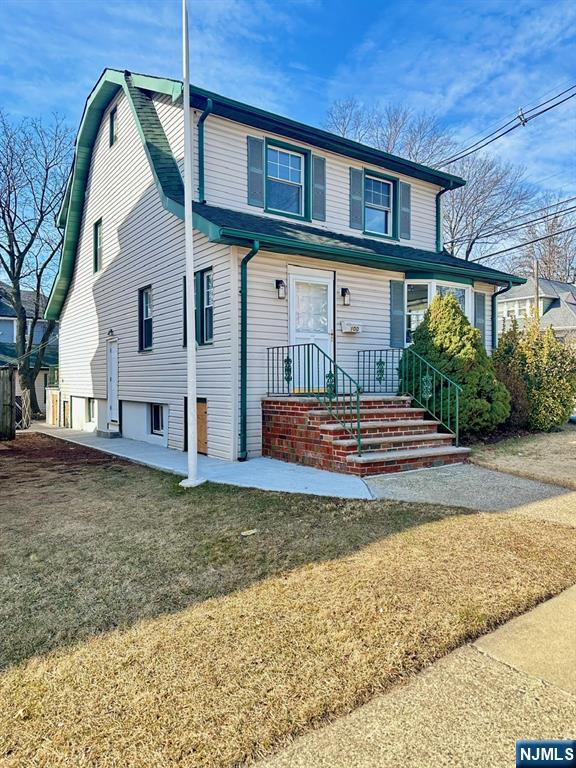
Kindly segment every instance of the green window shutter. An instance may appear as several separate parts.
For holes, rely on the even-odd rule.
[[[355,168],[350,168],[350,228],[363,230],[363,171]]]
[[[404,281],[390,280],[390,346],[394,348],[403,348],[405,345],[405,322],[404,299]]]
[[[248,178],[248,204],[262,208],[264,207],[264,140],[249,136],[247,138],[247,156]]]
[[[474,292],[474,325],[480,332],[483,344],[486,345],[486,295],[481,292]]]
[[[326,163],[325,158],[317,155],[312,155],[312,218],[316,220],[326,221]]]
[[[202,293],[202,275],[200,272],[196,272],[194,276],[194,289],[195,311],[195,322],[196,344],[201,343],[202,335],[202,321],[201,323],[202,313],[201,301]]]
[[[399,221],[399,236],[403,239],[411,239],[411,185],[404,182],[399,182],[399,206],[400,210]]]

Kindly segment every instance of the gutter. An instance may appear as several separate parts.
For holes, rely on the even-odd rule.
[[[513,286],[512,280],[508,280],[507,286],[496,292],[492,294],[492,350],[494,351],[497,347],[497,297],[509,291]]]
[[[442,235],[442,222],[441,199],[442,195],[454,188],[452,180],[450,180],[448,187],[442,189],[437,193],[435,198],[436,208],[436,252],[439,253],[443,250]]]
[[[212,99],[208,98],[206,104],[206,106],[198,121],[198,173],[199,175],[198,190],[199,203],[205,203],[205,172],[204,131],[204,123],[206,119],[213,110],[213,104]]]
[[[260,244],[258,240],[254,240],[251,250],[243,257],[240,267],[240,292],[241,296],[240,333],[240,446],[238,460],[244,462],[247,458],[247,336],[248,302],[247,290],[248,286],[248,264],[255,255],[259,252]]]

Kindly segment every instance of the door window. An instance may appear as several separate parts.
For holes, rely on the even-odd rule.
[[[296,299],[295,328],[297,333],[314,333],[325,334],[329,332],[329,292],[328,285],[324,284],[308,282],[296,282]]]

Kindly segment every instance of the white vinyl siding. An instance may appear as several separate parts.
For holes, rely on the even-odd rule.
[[[184,272],[184,224],[162,206],[142,144],[125,98],[120,94],[109,107],[117,106],[117,119],[122,126],[122,138],[110,153],[108,111],[104,113],[94,149],[88,183],[75,271],[62,314],[60,332],[60,379],[64,396],[106,398],[106,338],[110,330],[119,340],[119,399],[124,402],[167,404],[169,411],[167,430],[169,447],[182,449],[184,439],[184,398],[186,394],[186,353],[182,345],[182,283]],[[231,459],[233,442],[230,349],[230,247],[211,244],[201,233],[195,233],[195,258],[198,269],[211,266],[214,271],[214,345],[198,352],[198,396],[208,399],[208,442],[210,455]],[[154,348],[144,355],[138,353],[138,289],[151,284],[154,303]],[[106,222],[103,232],[103,263],[100,273],[93,274],[93,222],[101,218]],[[166,110],[177,123],[177,112],[171,108]]]
[[[357,374],[357,352],[364,349],[381,349],[389,346],[389,279],[404,279],[402,274],[327,261],[260,251],[248,265],[248,412],[247,443],[250,456],[261,453],[261,400],[267,393],[267,347],[289,344],[289,297],[279,300],[275,282],[279,278],[289,284],[288,271],[296,266],[335,272],[335,329],[337,362],[355,378]],[[346,334],[341,331],[342,320],[357,322],[363,327],[359,334]],[[351,306],[343,306],[341,292],[342,287],[350,288]],[[238,264],[243,253],[239,249]]]
[[[322,150],[298,141],[298,145],[326,158],[326,221],[313,221],[313,226],[353,236],[366,236],[349,227],[349,167],[355,167],[393,176],[411,185],[412,220],[411,247],[435,250],[436,231],[435,206],[435,196],[439,188],[435,185],[378,167],[366,165],[359,161]],[[278,219],[278,214],[264,214],[247,203],[247,135],[284,141],[294,141],[278,135],[270,134],[210,114],[205,123],[205,191],[207,204],[244,211],[252,214],[271,215]],[[179,144],[174,139],[173,146],[177,149]]]

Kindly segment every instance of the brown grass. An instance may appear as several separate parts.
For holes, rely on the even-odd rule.
[[[347,711],[458,645],[576,582],[576,530],[510,515],[459,515],[425,519],[422,509],[412,519],[403,504],[404,525],[380,524],[389,534],[360,549],[360,539],[374,538],[379,517],[392,517],[389,506],[361,502],[336,504],[324,499],[286,499],[282,495],[212,489],[175,493],[173,480],[137,467],[114,467],[125,484],[112,495],[123,500],[122,514],[115,514],[107,483],[113,481],[112,467],[84,467],[74,480],[58,482],[63,506],[57,506],[62,548],[93,537],[105,560],[114,541],[121,551],[105,568],[110,579],[123,559],[141,563],[133,580],[144,592],[147,579],[155,580],[154,565],[166,563],[161,556],[140,562],[130,547],[139,527],[158,526],[163,549],[193,536],[202,516],[216,518],[203,524],[201,539],[212,526],[221,531],[230,515],[239,542],[239,531],[256,527],[262,532],[240,542],[241,555],[203,560],[189,580],[232,562],[239,573],[253,559],[265,554],[279,571],[278,548],[284,545],[316,552],[338,549],[336,557],[263,578],[239,591],[176,609],[173,598],[168,600],[170,613],[144,619],[130,627],[98,635],[11,668],[0,676],[0,762],[7,766],[141,767],[198,766],[229,768],[269,752],[318,723]],[[51,530],[40,521],[55,514],[51,503],[43,512],[39,500],[33,523],[26,527],[31,552]],[[300,521],[278,523],[283,535],[273,536],[274,521],[266,517],[268,506]],[[74,559],[78,588],[84,589],[85,574]],[[151,494],[158,513],[149,520],[147,492]],[[134,616],[134,595],[127,589],[127,606]],[[98,491],[98,503],[86,510],[84,505]],[[88,592],[82,602],[91,626]],[[22,555],[14,565],[14,579],[24,562]],[[324,530],[315,539],[313,520]],[[79,499],[72,515],[71,500],[70,493]],[[99,571],[89,564],[88,581]],[[113,515],[112,531],[102,518]],[[344,544],[349,529],[354,542]],[[14,512],[6,529],[16,524]],[[102,599],[96,588],[91,599]],[[150,546],[154,537],[143,535]]]
[[[532,479],[555,484],[576,490],[576,425],[568,424],[557,432],[536,434],[524,437],[508,439],[498,443],[474,448],[472,460],[478,465]]]

